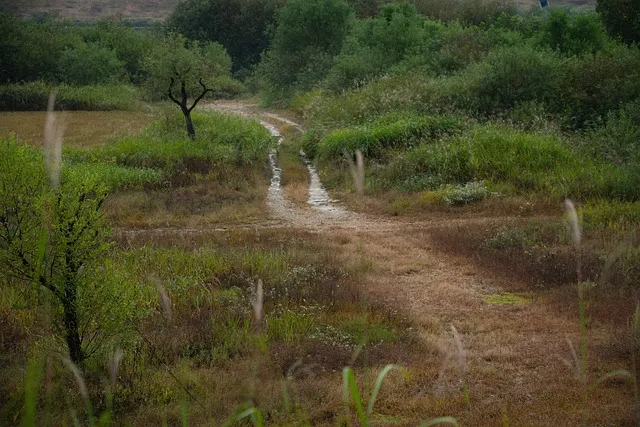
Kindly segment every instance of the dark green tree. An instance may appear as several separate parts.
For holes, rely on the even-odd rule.
[[[640,0],[597,0],[596,10],[601,16],[607,30],[612,37],[620,39],[626,43],[636,43],[640,42]]]
[[[267,30],[274,23],[277,9],[283,1],[279,0],[182,0],[175,8],[167,23],[169,30],[180,33],[192,40],[216,42],[222,44],[232,58],[234,72],[252,67],[260,60],[261,53],[265,50],[269,42]]]
[[[331,66],[334,57],[340,52],[343,42],[350,28],[353,12],[346,0],[289,0],[279,12],[277,25],[271,45],[261,66],[261,71],[270,86],[280,89],[293,88],[308,89],[325,77]]]

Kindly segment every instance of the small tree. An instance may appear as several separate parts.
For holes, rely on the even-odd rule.
[[[125,331],[141,310],[136,288],[124,276],[101,271],[108,248],[106,241],[109,231],[104,222],[100,208],[106,196],[105,190],[94,177],[69,172],[64,174],[59,187],[50,184],[44,165],[43,156],[31,147],[20,144],[13,139],[0,139],[0,276],[4,279],[3,286],[16,286],[37,292],[39,301],[49,306],[55,329],[68,348],[70,359],[79,364],[100,349],[108,338]]]
[[[179,35],[171,35],[145,58],[144,68],[148,76],[147,81],[147,86],[152,96],[157,98],[160,92],[180,107],[185,119],[186,129],[190,138],[195,139],[196,134],[191,117],[191,113],[198,103],[207,93],[214,92],[214,86],[209,86],[206,82],[213,85],[218,78],[230,76],[231,60],[222,46],[217,43],[209,43],[192,42]],[[190,105],[188,97],[198,94]],[[179,86],[179,93],[174,93],[176,86]]]

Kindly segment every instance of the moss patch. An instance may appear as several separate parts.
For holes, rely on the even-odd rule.
[[[515,305],[526,304],[530,302],[530,300],[522,296],[510,293],[506,293],[496,294],[489,295],[484,297],[484,301],[489,304],[502,305]]]

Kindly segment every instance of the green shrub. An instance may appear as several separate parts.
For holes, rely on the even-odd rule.
[[[343,0],[292,0],[285,3],[278,15],[277,24],[270,47],[260,65],[258,72],[268,83],[268,92],[282,94],[294,88],[307,90],[324,77],[330,68],[333,56],[341,50],[343,40],[347,34],[352,16],[351,7]]]
[[[381,7],[376,18],[356,21],[344,43],[343,47],[325,81],[325,86],[332,90],[337,91],[358,86],[365,82],[390,71],[394,68],[402,69],[407,67],[414,68],[429,61],[431,54],[439,48],[439,41],[444,26],[439,23],[428,21],[418,14],[414,6],[404,3],[392,3]]]
[[[18,289],[25,295],[34,294],[39,304],[46,308],[60,341],[65,343],[71,360],[77,364],[94,355],[110,343],[114,343],[114,337],[121,337],[144,311],[136,295],[138,291],[130,282],[126,274],[116,275],[106,272],[110,265],[103,260],[108,251],[107,238],[110,232],[104,221],[100,208],[106,196],[105,188],[96,175],[63,173],[58,187],[52,185],[46,174],[44,158],[34,147],[19,144],[13,139],[0,139],[0,218],[3,225],[0,229],[0,253],[1,275],[5,283]]]
[[[106,48],[114,52],[118,60],[123,63],[128,79],[131,83],[138,84],[142,83],[144,78],[142,71],[142,62],[144,58],[157,42],[156,36],[150,31],[140,28],[144,25],[137,25],[130,21],[103,20],[91,25],[86,25],[76,29],[82,36],[85,42],[91,44],[97,44]]]
[[[453,92],[453,96],[459,100],[456,104],[481,116],[487,116],[504,112],[523,102],[530,101],[549,103],[558,96],[564,64],[560,57],[556,54],[551,52],[539,51],[529,46],[519,46],[503,48],[491,53],[484,62],[471,67],[464,72],[459,78],[466,80],[470,83],[466,90]],[[465,107],[465,101],[470,103]]]
[[[596,10],[600,15],[608,31],[612,37],[619,38],[627,43],[636,43],[640,42],[640,10],[635,2],[630,0],[597,0]]]
[[[334,158],[342,156],[345,151],[351,153],[358,149],[367,157],[380,157],[385,149],[408,147],[413,145],[422,140],[433,140],[457,133],[464,127],[458,118],[450,116],[435,117],[408,115],[402,118],[397,114],[382,117],[368,126],[342,129],[331,132],[319,141],[317,151],[320,156],[326,158]]]
[[[126,73],[124,63],[118,59],[116,52],[97,43],[82,43],[75,46],[65,49],[62,53],[59,61],[60,79],[67,84],[83,86],[116,83],[125,80]]]
[[[55,90],[57,94],[55,109],[60,110],[131,110],[137,107],[138,91],[129,85],[115,85],[85,86],[77,87],[65,85],[53,85],[42,82],[33,82],[22,84],[0,85],[0,111],[41,111],[46,110],[50,93]]]
[[[491,195],[483,182],[479,181],[474,181],[461,185],[447,186],[441,189],[442,199],[445,203],[452,205],[462,205],[477,202],[483,200]]]
[[[543,21],[540,30],[536,36],[542,46],[556,50],[566,55],[578,55],[591,53],[595,53],[604,49],[608,42],[608,38],[599,16],[593,12],[581,12],[573,13],[568,9],[558,8],[554,8]]]
[[[563,114],[568,125],[574,128],[580,128],[600,121],[606,118],[609,112],[615,111],[627,103],[636,101],[640,96],[640,50],[636,47],[627,47],[619,46],[603,52],[567,61],[563,65],[565,71],[556,97],[552,99],[550,105],[553,110]]]
[[[586,150],[592,155],[607,162],[618,164],[625,164],[640,163],[640,103],[636,101],[628,104],[618,111],[609,113],[605,125],[592,130],[587,134],[586,141],[581,148]]]

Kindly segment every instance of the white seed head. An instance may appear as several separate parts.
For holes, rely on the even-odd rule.
[[[572,236],[573,241],[576,248],[579,248],[581,244],[581,229],[577,212],[575,207],[573,203],[570,199],[565,199],[565,210],[568,216],[568,220]]]

